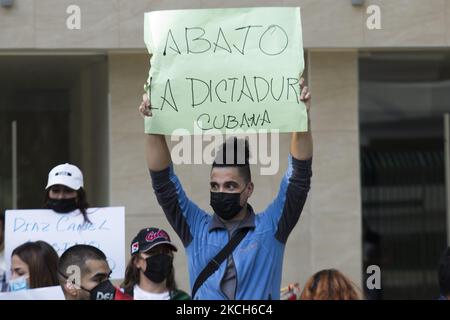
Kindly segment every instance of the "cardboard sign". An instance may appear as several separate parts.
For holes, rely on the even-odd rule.
[[[17,247],[25,242],[41,240],[46,242],[53,246],[59,256],[67,249],[76,244],[85,244],[95,246],[104,252],[107,257],[109,265],[112,271],[111,279],[123,279],[125,270],[125,218],[124,207],[107,207],[103,208],[88,208],[88,217],[92,224],[85,223],[82,215],[78,210],[67,214],[59,214],[51,210],[7,210],[5,220],[5,258],[9,269],[12,251]]]
[[[207,134],[226,133],[232,130],[267,130],[276,129],[282,132],[307,131],[307,116],[305,104],[300,101],[299,79],[304,69],[304,64],[300,8],[278,7],[264,8],[212,9],[158,11],[146,13],[144,25],[145,42],[151,57],[151,68],[145,89],[149,92],[153,116],[145,119],[145,132],[170,135]]]
[[[33,289],[23,290],[11,292],[0,293],[0,300],[65,300],[65,297],[61,287],[59,286],[52,286],[54,287],[49,287]]]

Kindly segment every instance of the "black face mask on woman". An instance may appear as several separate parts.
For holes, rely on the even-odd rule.
[[[73,211],[77,209],[78,207],[77,203],[76,198],[71,198],[69,199],[48,199],[46,206],[48,210],[49,209],[53,210],[58,213],[68,213]]]
[[[146,258],[146,265],[147,263],[146,269],[144,272],[145,276],[153,282],[156,283],[160,283],[164,281],[168,276],[172,270],[173,266],[173,257],[169,255],[165,254],[156,254]]]
[[[216,214],[221,218],[225,220],[229,220],[235,217],[243,208],[240,204],[240,196],[245,190],[240,193],[213,192],[211,191],[210,204]]]

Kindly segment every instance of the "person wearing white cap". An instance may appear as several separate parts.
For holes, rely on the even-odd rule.
[[[78,209],[83,215],[85,222],[90,222],[87,216],[87,209],[89,206],[86,199],[86,194],[83,188],[83,175],[80,169],[74,165],[66,163],[67,164],[62,164],[55,167],[49,172],[44,203],[45,208],[54,210],[55,212],[62,213],[68,213]]]

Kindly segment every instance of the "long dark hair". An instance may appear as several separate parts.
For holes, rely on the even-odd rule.
[[[59,285],[57,274],[57,270],[59,259],[58,255],[51,245],[43,241],[38,241],[34,242],[28,242],[21,245],[12,251],[11,257],[15,255],[19,257],[24,263],[26,263],[29,269],[29,283],[30,289],[53,286]]]
[[[86,193],[82,187],[80,187],[77,191],[76,189],[77,195],[77,202],[78,208],[82,214],[85,223],[91,224],[91,222],[88,217],[87,209],[89,208],[89,205],[87,201]],[[44,200],[44,208],[48,208],[48,202],[50,198],[49,196],[50,188],[48,188],[45,193]]]
[[[135,266],[139,258],[140,258],[139,253],[136,253],[131,256],[131,258],[126,268],[124,280],[121,285],[121,288],[123,288],[125,293],[133,297],[133,290],[134,286],[140,282],[140,270]],[[175,270],[173,266],[169,274],[166,279],[166,286],[169,292],[171,293],[177,290],[177,285],[175,279]],[[152,253],[152,250],[150,250],[145,253]]]

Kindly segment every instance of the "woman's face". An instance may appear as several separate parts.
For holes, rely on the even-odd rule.
[[[55,200],[68,199],[77,198],[77,191],[62,185],[55,185],[50,187],[49,192],[49,198]]]
[[[16,279],[20,277],[30,278],[29,277],[29,268],[27,264],[22,260],[21,260],[19,256],[15,255],[13,255],[11,261],[11,279]]]
[[[150,251],[140,253],[136,264],[137,268],[141,270],[143,273],[146,269],[147,265],[146,259],[154,255],[159,254],[165,254],[170,256],[173,257],[173,250],[169,247],[165,245],[159,245],[149,250]]]

